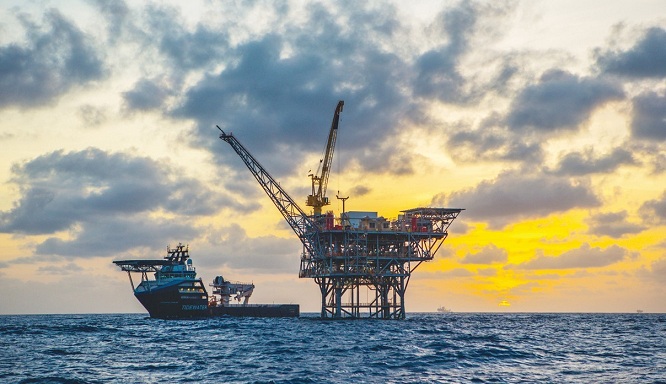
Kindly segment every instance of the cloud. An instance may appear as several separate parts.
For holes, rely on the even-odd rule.
[[[271,174],[278,177],[290,173],[303,162],[303,158],[322,149],[336,100],[345,99],[345,110],[341,116],[338,153],[343,168],[351,163],[368,172],[396,174],[414,173],[418,156],[410,152],[409,146],[396,143],[404,126],[427,120],[425,109],[434,98],[456,102],[473,99],[468,88],[479,88],[457,72],[458,59],[469,49],[469,40],[476,32],[476,17],[493,18],[503,9],[462,3],[443,10],[427,33],[432,37],[434,48],[422,52],[404,37],[411,33],[408,25],[403,25],[394,7],[383,4],[366,4],[358,7],[314,6],[302,9],[298,18],[278,18],[271,33],[259,33],[228,47],[216,68],[205,73],[198,82],[184,89],[180,103],[172,111],[172,117],[196,120],[192,145],[209,149],[224,160],[236,156],[218,143],[211,142],[211,127],[218,123],[227,131],[232,131],[254,153],[261,153],[257,160],[269,159]],[[500,71],[503,77],[510,76],[506,71]]]
[[[98,126],[103,123],[106,119],[106,115],[103,109],[92,105],[87,104],[80,107],[78,112],[80,117],[83,121],[86,127],[94,127]]]
[[[11,210],[0,213],[0,231],[12,233],[46,234],[68,229],[77,222],[108,214],[129,214],[154,211],[161,208],[181,214],[192,215],[214,212],[218,209],[208,199],[216,200],[212,192],[194,179],[176,179],[170,173],[170,168],[148,158],[134,157],[123,153],[109,154],[93,147],[82,151],[66,153],[62,150],[43,155],[25,163],[12,166],[13,182],[19,185],[22,195]]]
[[[475,276],[475,273],[464,268],[454,268],[454,269],[443,271],[423,271],[419,273],[420,278],[425,279],[437,279],[460,278],[465,278]],[[488,271],[484,271],[485,274]]]
[[[611,173],[623,165],[636,165],[637,163],[632,154],[632,153],[622,148],[617,148],[605,155],[600,156],[596,156],[591,148],[581,152],[572,152],[568,153],[561,158],[558,167],[553,172],[559,175],[579,176],[598,173]]]
[[[110,44],[115,45],[118,41],[124,37],[124,31],[136,31],[136,28],[132,24],[132,12],[125,2],[121,0],[110,2],[103,0],[90,0],[89,3],[96,8],[103,17],[103,21],[106,22],[108,30],[107,35]]]
[[[587,184],[547,174],[526,174],[516,171],[501,173],[496,179],[484,181],[470,189],[454,192],[447,198],[441,194],[434,197],[432,204],[436,206],[452,206],[466,209],[465,216],[473,220],[480,220],[489,222],[493,227],[502,227],[518,219],[543,217],[556,212],[562,212],[576,208],[585,208],[597,206],[601,203]]]
[[[123,93],[123,98],[125,102],[125,106],[128,110],[132,111],[136,110],[141,111],[146,111],[154,109],[159,109],[163,104],[165,100],[171,93],[169,86],[165,82],[158,79],[141,79],[136,83],[132,89]]]
[[[91,257],[114,256],[125,254],[132,250],[140,247],[158,249],[171,242],[181,239],[185,242],[200,236],[204,229],[194,225],[191,220],[184,219],[172,220],[161,218],[126,216],[102,216],[91,222],[84,222],[81,230],[74,232],[75,236],[70,239],[51,237],[35,245],[34,255],[77,257],[87,258]]]
[[[539,254],[533,259],[524,263],[515,266],[516,269],[540,270],[561,269],[592,268],[604,267],[620,261],[626,258],[636,256],[624,248],[614,245],[604,249],[597,247],[591,247],[586,243],[580,247],[566,252],[556,257],[552,257]]]
[[[492,244],[490,244],[477,253],[468,253],[461,261],[461,263],[466,264],[482,264],[503,263],[508,260],[508,254],[506,250],[498,247]]]
[[[51,265],[39,267],[37,270],[37,273],[42,274],[49,276],[59,275],[64,276],[78,276],[84,273],[84,269],[78,265],[72,262],[69,262],[63,265]]]
[[[236,49],[241,58],[236,66],[228,68],[216,75],[208,75],[200,82],[187,91],[184,102],[177,112],[180,116],[193,118],[200,122],[200,128],[196,133],[210,144],[211,128],[217,122],[229,131],[233,131],[242,143],[252,142],[252,152],[261,152],[264,159],[269,158],[272,166],[270,171],[278,175],[286,173],[299,164],[305,150],[317,153],[323,148],[327,131],[336,101],[343,98],[335,91],[334,77],[339,77],[341,68],[331,68],[332,63],[308,49],[288,59],[280,58],[279,53],[285,42],[277,36],[267,36],[261,40],[248,43]],[[346,107],[341,118],[340,135],[344,134],[347,142],[356,147],[362,142],[368,146],[376,144],[386,132],[376,131],[376,122],[359,131],[345,122],[359,117],[362,102],[350,92],[345,97]],[[387,102],[377,93],[378,102]],[[387,90],[387,94],[395,94],[397,90]],[[374,90],[366,89],[372,98]],[[373,56],[368,51],[368,60]]]
[[[632,136],[639,139],[666,141],[666,96],[649,91],[641,94],[632,99],[633,109],[631,128]]]
[[[482,76],[477,73],[470,75],[470,66],[464,61],[476,56],[469,61],[479,60],[479,54],[474,49],[474,44],[487,45],[487,39],[497,38],[501,31],[505,16],[513,7],[512,2],[496,2],[491,5],[478,2],[459,2],[454,6],[446,8],[437,15],[433,24],[428,30],[432,32],[434,41],[445,41],[420,54],[415,58],[413,66],[414,78],[411,85],[414,95],[420,98],[455,104],[464,104],[477,101],[489,92],[502,92],[507,83],[516,74],[516,68],[504,59],[498,60],[495,56],[483,63]]]
[[[649,270],[644,268],[644,267],[638,271],[639,276],[645,279],[648,279],[662,284],[666,284],[666,256],[652,262]]]
[[[147,43],[157,46],[162,54],[171,61],[171,68],[176,68],[180,72],[195,69],[204,68],[224,55],[229,45],[227,32],[209,27],[218,23],[197,23],[190,31],[185,27],[187,23],[182,19],[180,10],[174,7],[152,4],[145,9],[145,16],[147,23],[145,34],[146,39],[153,40]]]
[[[480,268],[476,271],[479,276],[488,277],[497,276],[497,269],[493,268]]]
[[[587,219],[587,222],[590,227],[589,232],[595,235],[602,236],[609,236],[615,238],[620,238],[628,234],[633,234],[638,233],[646,229],[647,227],[632,223],[627,221],[627,211],[621,211],[619,212],[602,213],[600,214],[594,215]]]
[[[650,152],[654,155],[653,156],[651,163],[653,170],[652,168],[652,173],[655,174],[660,174],[666,172],[666,153],[660,153],[657,151],[653,151],[655,152]]]
[[[225,7],[228,14],[212,23],[208,20],[190,26],[187,20],[181,16],[182,12],[178,7],[160,4],[149,4],[144,7],[128,7],[124,1],[109,2],[98,0],[93,0],[92,4],[102,16],[107,26],[108,45],[125,45],[130,42],[139,48],[137,54],[153,60],[157,54],[165,60],[167,65],[160,66],[160,70],[169,72],[172,79],[180,81],[184,75],[193,70],[204,68],[213,64],[224,55],[228,46],[228,32],[234,25],[236,21],[232,15],[238,9],[229,11],[233,6]]]
[[[36,250],[38,254],[55,254],[80,256],[89,255],[104,255],[115,248],[115,252],[137,246],[151,246],[178,235],[192,236],[198,231],[189,229],[195,217],[213,215],[223,208],[244,211],[255,209],[253,205],[247,206],[226,196],[223,192],[212,190],[200,182],[184,175],[183,171],[166,163],[122,153],[107,153],[94,147],[85,150],[72,152],[56,151],[12,167],[13,176],[12,182],[18,186],[20,196],[11,209],[0,213],[0,232],[27,235],[46,235],[69,231],[69,239],[52,237],[38,244]],[[165,220],[164,215],[172,217]]]
[[[295,237],[285,238],[268,235],[253,237],[248,237],[244,229],[235,223],[223,228],[216,229],[210,232],[220,235],[212,235],[207,238],[209,245],[205,248],[197,248],[197,263],[208,270],[215,269],[228,269],[241,270],[248,273],[294,273],[298,270],[299,258],[301,251],[301,244]]]
[[[644,218],[646,222],[651,223],[662,224],[666,224],[666,192],[664,192],[660,199],[656,199],[648,201],[642,204],[639,211]]]
[[[370,187],[363,185],[356,185],[349,191],[349,195],[352,196],[360,197],[366,195],[371,192],[372,189]]]
[[[607,51],[605,52],[597,51],[596,56],[598,66],[606,73],[615,74],[632,78],[661,78],[666,77],[666,30],[658,27],[653,27],[648,29],[639,41],[632,47],[625,51]]]
[[[270,172],[276,176],[287,174],[299,165],[306,154],[321,153],[337,100],[345,99],[345,109],[341,116],[339,142],[344,142],[344,151],[352,153],[362,168],[381,172],[410,171],[409,158],[392,144],[400,122],[420,114],[413,112],[419,107],[411,102],[404,89],[404,82],[409,76],[409,66],[397,55],[381,48],[377,43],[391,39],[396,20],[389,7],[385,10],[359,7],[342,11],[345,17],[339,17],[330,10],[316,6],[307,9],[303,23],[286,26],[290,33],[264,35],[236,46],[229,50],[223,69],[206,74],[201,80],[186,90],[180,104],[173,112],[174,117],[193,119],[197,121],[194,144],[210,149],[223,159],[233,156],[222,144],[211,141],[211,127],[217,124],[234,133],[242,143],[252,143],[250,150],[271,162]],[[372,19],[374,23],[349,30],[343,23],[347,18],[362,20]],[[348,162],[351,157],[340,154],[340,158]]]
[[[463,127],[457,127],[447,140],[446,145],[449,152],[456,161],[468,162],[489,161],[517,161],[533,163],[541,160],[543,156],[543,150],[539,141],[529,139],[521,135],[517,135],[503,128],[493,126],[492,117],[475,129],[467,129]]]
[[[43,22],[37,25],[24,16],[20,18],[28,40],[25,44],[13,43],[0,47],[0,108],[12,106],[27,108],[41,106],[54,101],[71,89],[99,79],[105,76],[106,71],[102,58],[88,37],[72,23],[66,19],[56,10],[50,10],[44,16]]]
[[[434,97],[445,102],[460,102],[464,100],[463,89],[465,81],[458,68],[458,62],[460,58],[468,49],[468,43],[477,20],[477,11],[472,3],[462,2],[459,6],[442,12],[437,18],[439,23],[438,28],[444,36],[448,39],[448,43],[424,53],[416,59],[415,68],[417,74],[413,86],[415,95],[423,97]]]
[[[592,112],[599,106],[609,101],[622,99],[623,95],[622,89],[616,84],[604,79],[591,77],[580,77],[562,70],[553,69],[544,73],[536,84],[529,85],[522,90],[511,103],[510,110],[506,118],[506,124],[513,130],[519,132],[552,133],[551,132],[576,130],[581,123],[587,120]]]

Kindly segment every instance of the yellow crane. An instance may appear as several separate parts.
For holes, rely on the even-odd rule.
[[[340,100],[337,105],[334,114],[326,146],[323,160],[320,160],[319,168],[315,174],[309,174],[312,181],[312,193],[307,196],[306,205],[313,207],[314,216],[320,216],[322,212],[322,207],[330,204],[326,194],[327,184],[330,172],[335,144],[336,140],[339,121],[339,116],[343,109],[344,101]]]

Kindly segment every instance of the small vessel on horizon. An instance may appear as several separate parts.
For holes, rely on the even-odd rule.
[[[169,319],[202,318],[214,316],[281,317],[299,317],[299,304],[247,304],[255,287],[253,283],[236,283],[225,280],[222,276],[217,276],[212,283],[213,293],[209,296],[201,278],[196,278],[196,270],[189,256],[189,247],[180,243],[174,248],[167,247],[167,255],[161,260],[117,260],[112,262],[127,272],[135,296],[153,318]],[[135,287],[131,273],[140,273],[142,282]],[[232,296],[239,301],[244,300],[242,304],[229,304]],[[154,279],[148,277],[152,271]]]
[[[446,306],[442,306],[438,308],[437,307],[437,312],[442,313],[450,313],[453,311],[449,308],[444,307]]]

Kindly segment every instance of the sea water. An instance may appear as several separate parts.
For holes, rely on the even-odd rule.
[[[0,383],[402,383],[514,382],[595,383],[666,383],[666,314],[548,314],[470,313],[424,314],[413,313],[404,320],[362,320],[328,321],[318,319],[315,314],[305,314],[298,318],[217,318],[193,321],[170,321],[151,319],[143,314],[85,315],[42,315],[0,316]]]

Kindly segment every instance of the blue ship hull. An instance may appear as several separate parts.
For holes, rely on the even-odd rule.
[[[148,312],[150,317],[164,319],[174,319],[201,318],[209,316],[208,301],[208,295],[204,288],[201,280],[191,279],[184,279],[171,283],[146,289],[141,285],[135,290],[135,296]]]

